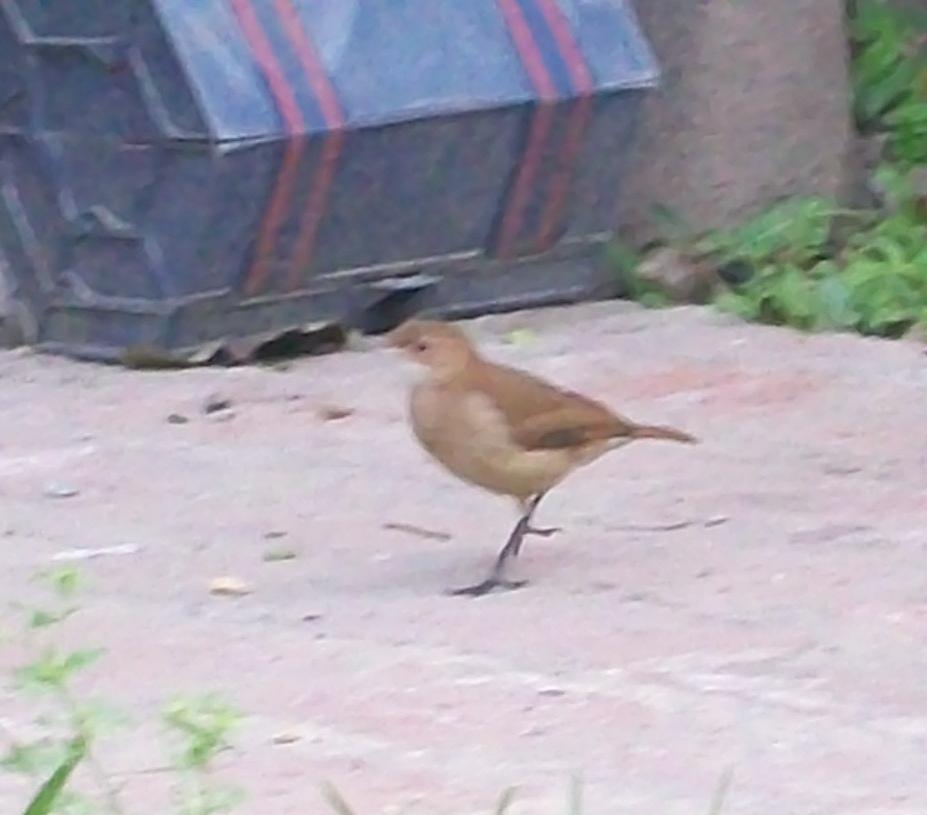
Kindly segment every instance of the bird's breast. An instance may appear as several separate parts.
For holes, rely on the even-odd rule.
[[[560,480],[573,466],[572,456],[566,451],[554,450],[527,451],[514,442],[505,416],[488,396],[478,391],[462,391],[424,383],[413,390],[411,401],[411,417],[415,434],[423,446],[452,473],[465,480],[495,492],[520,497],[527,497],[547,490]]]

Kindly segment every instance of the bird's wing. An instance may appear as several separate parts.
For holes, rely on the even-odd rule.
[[[567,408],[533,416],[512,429],[512,435],[516,442],[527,449],[559,449],[581,447],[594,442],[631,435],[631,429],[615,418],[608,421],[603,421],[592,416],[581,416],[576,409]]]
[[[489,396],[505,418],[514,441],[526,449],[561,449],[579,447],[592,442],[632,434],[634,424],[615,414],[603,405],[578,393],[559,388],[527,373],[503,366],[484,363],[476,373],[470,384]]]

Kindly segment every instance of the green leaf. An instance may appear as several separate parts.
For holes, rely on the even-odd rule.
[[[895,208],[899,208],[914,198],[914,189],[907,174],[897,167],[890,164],[883,164],[878,167],[873,175],[873,180],[879,189],[883,191],[889,203]]]
[[[884,73],[860,96],[857,109],[863,122],[877,119],[909,96],[919,75],[919,67],[913,60],[897,60],[888,65]]]
[[[0,761],[0,767],[10,772],[29,776],[49,772],[62,762],[63,747],[59,744],[46,740],[25,744],[14,744]]]
[[[21,688],[35,690],[44,690],[63,687],[74,675],[87,667],[100,658],[104,652],[103,649],[88,649],[78,650],[62,655],[53,648],[49,648],[34,662],[15,671],[15,677]]]
[[[609,264],[620,276],[630,275],[634,273],[641,261],[641,253],[627,243],[616,237],[609,242],[606,248],[606,257]]]
[[[74,607],[57,611],[53,611],[38,608],[30,610],[27,622],[28,627],[34,629],[47,628],[63,621],[75,613],[76,609]]]
[[[859,315],[851,304],[850,292],[845,281],[833,273],[820,282],[818,286],[818,300],[820,309],[815,327],[819,329],[833,329],[842,330],[852,328],[858,323]]]
[[[758,316],[758,312],[756,301],[746,294],[740,294],[730,290],[725,290],[716,295],[714,301],[715,306],[720,310],[734,315],[746,320],[755,320]]]
[[[240,716],[233,708],[213,695],[174,699],[166,708],[163,715],[166,725],[183,738],[183,747],[178,760],[180,769],[203,769],[223,750],[228,747],[231,733],[240,721]]]
[[[720,266],[737,260],[747,261],[757,269],[782,260],[802,266],[809,265],[826,253],[835,217],[846,213],[832,201],[817,197],[783,201],[733,230],[716,232],[700,239],[696,245],[697,252],[715,257]]]
[[[63,599],[68,599],[74,596],[81,587],[81,579],[80,574],[74,567],[64,567],[52,570],[46,572],[42,575],[47,581],[56,593]]]
[[[105,649],[99,648],[83,649],[73,651],[66,655],[64,659],[64,669],[67,673],[72,674],[80,671],[88,667],[100,659],[105,653]]]
[[[852,67],[854,113],[858,122],[865,127],[889,132],[889,149],[896,160],[908,165],[927,159],[927,141],[922,125],[924,117],[915,110],[920,101],[924,101],[924,81],[927,64],[917,44],[923,36],[923,22],[919,22],[914,15],[879,0],[861,0],[851,15],[851,33],[855,46]]]
[[[770,288],[770,307],[774,309],[776,315],[772,321],[781,321],[799,328],[808,328],[812,326],[814,311],[814,294],[808,277],[801,271],[793,266],[784,269]]]
[[[83,738],[76,738],[69,743],[67,754],[59,765],[40,788],[22,815],[48,815],[52,812],[73,772],[84,758],[86,754],[87,746]]]
[[[885,123],[890,129],[889,148],[895,158],[907,165],[915,165],[927,162],[927,102],[911,100],[900,106],[885,118]]]

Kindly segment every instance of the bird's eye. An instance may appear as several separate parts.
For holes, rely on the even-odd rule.
[[[428,349],[428,345],[426,341],[421,340],[416,343],[416,350],[420,352],[424,352]]]

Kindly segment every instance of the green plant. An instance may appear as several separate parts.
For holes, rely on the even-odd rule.
[[[26,643],[33,655],[31,661],[17,669],[14,674],[14,685],[20,692],[34,697],[42,710],[34,722],[44,734],[28,743],[9,738],[10,745],[0,764],[5,770],[33,777],[47,778],[26,811],[30,815],[43,815],[54,812],[70,813],[89,808],[92,800],[68,790],[68,782],[79,765],[86,765],[93,780],[96,794],[109,812],[119,815],[123,812],[116,791],[97,761],[94,748],[101,732],[121,720],[119,716],[98,700],[80,698],[74,689],[75,679],[102,656],[101,650],[62,650],[55,643],[52,636],[54,629],[78,611],[73,601],[80,584],[78,573],[71,569],[62,569],[41,575],[52,595],[48,605],[40,607],[19,606],[23,614]]]
[[[7,752],[0,761],[0,768],[37,780],[39,787],[22,815],[130,814],[119,791],[97,758],[100,740],[111,728],[125,724],[125,718],[104,701],[81,696],[76,689],[77,679],[104,655],[101,649],[61,649],[55,642],[56,629],[80,610],[75,600],[81,585],[80,575],[74,569],[62,569],[39,575],[52,595],[43,606],[16,606],[22,615],[24,641],[33,658],[13,672],[15,690],[34,699],[40,709],[33,722],[40,735],[27,742],[1,730],[8,743]],[[216,815],[230,811],[241,797],[239,791],[213,782],[210,775],[217,755],[228,747],[230,736],[239,718],[233,709],[212,694],[173,700],[164,710],[164,722],[177,749],[168,776],[176,780],[177,811],[182,815]],[[83,767],[87,781],[79,792],[72,783],[75,773]]]
[[[916,14],[903,11],[880,0],[858,0],[850,10],[850,29],[853,48],[852,71],[855,115],[858,126],[865,132],[885,132],[888,137],[889,158],[906,166],[927,162],[927,61],[923,47],[927,25],[927,13]]]
[[[68,747],[67,753],[59,765],[42,785],[25,810],[24,815],[46,815],[54,811],[74,770],[86,756],[86,744],[80,737],[72,739]]]
[[[700,245],[721,263],[744,259],[753,272],[745,282],[723,289],[715,299],[718,306],[749,320],[793,326],[805,330],[856,330],[865,334],[899,337],[915,326],[927,326],[927,231],[921,206],[904,172],[885,166],[876,175],[891,205],[891,214],[848,212],[819,199],[786,202],[733,231],[707,236]],[[837,239],[840,225],[846,234]]]
[[[168,704],[163,715],[165,723],[180,744],[172,764],[178,777],[177,796],[180,812],[184,815],[214,815],[230,811],[241,801],[242,793],[239,789],[211,781],[211,770],[218,755],[230,747],[230,735],[239,722],[239,716],[234,709],[212,694],[194,697],[178,698]]]
[[[841,216],[857,219],[858,213],[840,208],[827,199],[816,197],[801,199],[790,199],[782,202],[735,228],[710,233],[696,242],[698,255],[713,258],[714,263],[722,267],[728,264],[741,262],[756,270],[771,266],[806,268],[832,254],[832,233],[835,219]]]

